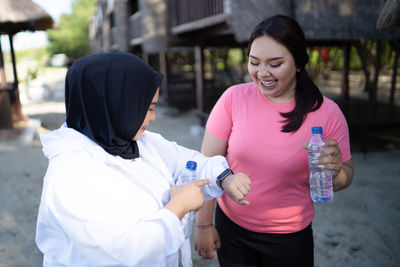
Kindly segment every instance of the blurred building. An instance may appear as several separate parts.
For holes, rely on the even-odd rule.
[[[200,114],[207,113],[221,93],[230,84],[244,81],[246,73],[247,42],[253,28],[264,18],[277,14],[284,14],[295,18],[303,28],[310,46],[342,46],[344,50],[343,94],[348,94],[348,67],[350,46],[359,46],[359,41],[364,39],[379,40],[400,40],[400,29],[395,27],[387,30],[376,29],[378,16],[382,5],[381,0],[218,0],[99,0],[96,13],[90,26],[90,36],[92,53],[114,50],[126,51],[139,55],[151,65],[165,74],[165,79],[162,88],[164,99],[173,104],[186,104],[196,106]],[[238,48],[241,53],[241,64],[239,68],[229,69],[227,48]]]

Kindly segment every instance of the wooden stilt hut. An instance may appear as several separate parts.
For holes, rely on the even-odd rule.
[[[24,119],[21,108],[21,104],[19,98],[18,79],[15,54],[13,44],[13,36],[20,31],[32,31],[45,30],[53,27],[54,21],[41,7],[29,0],[1,0],[0,17],[0,34],[7,34],[9,39],[14,82],[9,84],[6,79],[3,56],[3,52],[0,44],[0,77],[1,81],[0,92],[0,128],[13,128],[13,122],[23,121]]]
[[[167,75],[162,91],[167,100],[173,102],[183,96],[192,97],[199,113],[207,113],[213,102],[209,100],[210,92],[216,88],[209,87],[205,73],[205,53],[237,46],[242,49],[245,58],[245,50],[250,33],[256,24],[266,17],[278,14],[284,14],[295,18],[303,28],[310,47],[315,46],[341,46],[343,50],[342,97],[347,100],[349,93],[349,59],[351,47],[356,46],[361,54],[363,50],[362,40],[376,40],[378,49],[382,40],[397,41],[400,37],[400,29],[396,28],[385,30],[376,29],[376,25],[381,7],[381,0],[228,0],[116,0],[112,1],[99,0],[98,13],[95,19],[97,27],[92,27],[93,44],[104,44],[97,51],[117,49],[133,52],[140,55]],[[376,100],[376,86],[369,91],[371,101]],[[379,66],[379,52],[376,57],[376,66]],[[377,80],[378,70],[373,78]],[[223,56],[224,52],[218,52]]]

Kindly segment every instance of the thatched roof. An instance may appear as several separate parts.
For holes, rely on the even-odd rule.
[[[378,17],[376,27],[381,30],[392,29],[390,28],[399,27],[400,25],[400,4],[398,0],[383,0],[382,3],[381,9]]]
[[[9,33],[13,34],[22,31],[31,31],[44,30],[49,29],[54,27],[54,22],[50,15],[46,11],[36,4],[30,0],[0,0],[0,34]]]

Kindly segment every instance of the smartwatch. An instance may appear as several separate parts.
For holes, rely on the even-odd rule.
[[[223,189],[222,186],[222,182],[226,177],[232,173],[233,174],[232,170],[228,168],[229,169],[225,169],[216,179],[216,182],[218,186],[222,189]]]

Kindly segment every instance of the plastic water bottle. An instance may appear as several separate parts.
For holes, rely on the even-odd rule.
[[[177,183],[177,187],[180,187],[188,183],[195,181],[197,180],[196,173],[197,163],[193,161],[188,161],[186,165],[186,167]],[[189,238],[191,233],[193,221],[194,221],[195,213],[196,212],[192,211],[184,215],[184,216],[181,221],[185,239]]]
[[[310,193],[313,201],[319,203],[323,203],[330,202],[333,198],[332,172],[328,170],[324,170],[321,165],[318,164],[320,152],[326,147],[322,146],[327,139],[323,136],[322,131],[322,127],[312,127],[312,136],[308,143],[308,153],[309,175]]]

